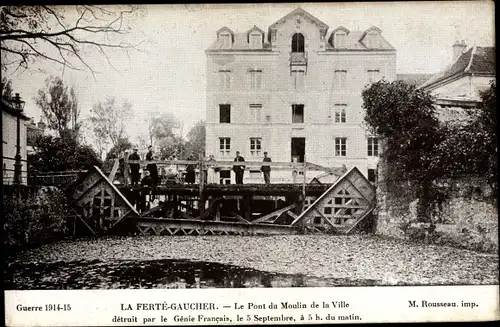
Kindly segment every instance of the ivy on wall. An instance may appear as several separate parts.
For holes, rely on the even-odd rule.
[[[480,107],[468,112],[471,118],[469,122],[463,125],[450,125],[441,123],[438,119],[432,96],[427,92],[399,81],[391,82],[381,80],[362,91],[365,122],[371,131],[382,138],[384,146],[382,156],[387,165],[387,174],[398,184],[404,183],[409,184],[408,191],[414,192],[419,200],[418,216],[420,221],[430,221],[431,211],[437,202],[442,202],[446,197],[442,189],[435,187],[435,182],[441,178],[455,174],[486,174],[496,195],[497,158],[496,127],[496,88],[494,83],[486,92],[481,94],[483,102]]]

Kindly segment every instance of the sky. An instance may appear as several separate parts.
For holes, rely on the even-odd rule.
[[[131,51],[128,56],[122,51],[115,51],[109,56],[114,67],[106,63],[106,59],[96,52],[89,52],[85,58],[93,68],[99,71],[94,78],[90,72],[74,71],[46,63],[36,63],[31,68],[42,68],[44,73],[33,69],[7,76],[12,80],[14,91],[19,93],[26,102],[25,111],[28,116],[40,120],[40,111],[32,99],[44,84],[45,78],[51,74],[62,77],[66,83],[74,86],[83,118],[87,117],[93,104],[109,96],[129,100],[133,106],[134,116],[128,122],[127,133],[134,143],[139,135],[148,135],[145,120],[150,112],[172,112],[183,122],[183,135],[198,121],[205,118],[205,80],[206,58],[204,50],[216,40],[216,31],[225,25],[235,32],[243,32],[256,25],[267,32],[269,26],[299,6],[328,25],[330,31],[341,25],[350,30],[364,30],[373,25],[381,28],[383,37],[397,49],[397,73],[436,73],[450,63],[452,56],[452,45],[457,40],[464,40],[469,45],[494,46],[494,3],[487,1],[394,2],[255,4],[152,5],[144,6],[144,17],[130,21],[130,29],[126,39],[132,43],[144,42],[139,46],[141,51]]]

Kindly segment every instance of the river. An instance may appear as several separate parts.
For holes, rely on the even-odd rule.
[[[369,235],[338,236],[316,235],[295,235],[291,236],[179,236],[111,237],[57,242],[18,253],[7,261],[5,266],[4,285],[6,289],[91,289],[166,288],[234,288],[257,287],[320,287],[386,285],[450,285],[473,284],[498,284],[498,256],[442,246],[420,244],[387,239]]]

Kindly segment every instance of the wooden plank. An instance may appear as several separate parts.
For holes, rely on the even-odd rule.
[[[287,216],[288,215],[294,219],[290,225],[291,226],[295,224],[296,222],[300,217],[295,214],[294,213],[290,211],[286,211]]]
[[[128,152],[125,152],[124,155],[124,169],[123,173],[124,177],[124,183],[127,185],[131,183],[129,176],[129,162],[128,158],[129,156]]]
[[[119,167],[119,159],[116,159],[115,158],[113,167],[109,175],[108,174],[108,178],[112,183],[114,180],[114,179]]]
[[[336,228],[330,220],[316,207],[314,207],[314,209],[323,219],[324,220],[331,226],[335,229],[336,229]]]
[[[95,237],[97,235],[93,229],[87,224],[81,216],[77,214],[77,215],[80,220],[91,232]]]
[[[200,216],[203,217],[204,215],[205,210],[204,189],[204,163],[202,155],[200,153],[199,160],[199,196],[198,207]]]
[[[252,224],[249,221],[242,217],[238,214],[232,211],[229,212],[233,215],[234,215],[234,218],[238,218],[236,219],[242,222],[248,224]]]
[[[371,208],[364,214],[360,217],[349,227],[344,231],[345,234],[349,234],[359,223],[363,220],[372,212],[374,208]]]
[[[74,201],[78,201],[87,191],[91,189],[97,184],[101,181],[101,176],[96,172],[91,172],[86,175],[84,180],[81,181],[81,183],[72,188],[71,197]]]
[[[296,204],[293,204],[288,206],[277,210],[271,213],[265,215],[259,218],[252,221],[252,223],[259,223],[267,221],[276,216],[278,216],[282,214],[286,211],[291,210],[295,208]]]
[[[137,219],[137,224],[143,227],[148,226],[162,226],[174,229],[180,228],[189,229],[209,230],[213,234],[214,231],[226,231],[231,233],[238,232],[249,234],[278,235],[289,234],[298,234],[299,230],[296,228],[292,228],[287,225],[265,224],[249,224],[238,222],[217,222],[211,221],[189,220],[170,219],[152,218],[134,218]]]

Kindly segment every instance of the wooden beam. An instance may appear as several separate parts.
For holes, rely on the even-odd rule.
[[[322,220],[324,220],[332,227],[335,229],[337,228],[333,225],[333,224],[319,209],[315,207],[312,208],[324,219]]]
[[[372,212],[374,208],[371,208],[364,214],[355,221],[351,226],[346,229],[344,233],[347,234],[348,234],[363,220]]]
[[[128,152],[125,152],[124,155],[124,169],[123,173],[124,177],[124,184],[127,185],[131,184],[131,182],[129,178],[129,167]]]
[[[108,177],[108,178],[112,183],[114,180],[114,179],[119,167],[119,159],[116,159],[115,158],[113,167]]]
[[[267,221],[276,216],[278,216],[282,214],[286,211],[291,210],[295,208],[296,204],[293,204],[288,206],[277,210],[271,213],[265,215],[257,219],[252,221],[252,223],[259,223]]]
[[[292,226],[299,220],[300,216],[298,216],[292,212],[290,211],[286,211],[286,214],[293,218],[294,219],[290,225],[291,226]]]
[[[250,222],[242,217],[238,214],[232,211],[229,212],[233,215],[234,215],[234,218],[238,218],[236,219],[242,222],[247,224],[251,224]]]
[[[198,204],[199,214],[202,218],[204,215],[205,210],[204,189],[204,163],[203,158],[201,153],[200,152],[199,159],[199,199]]]

